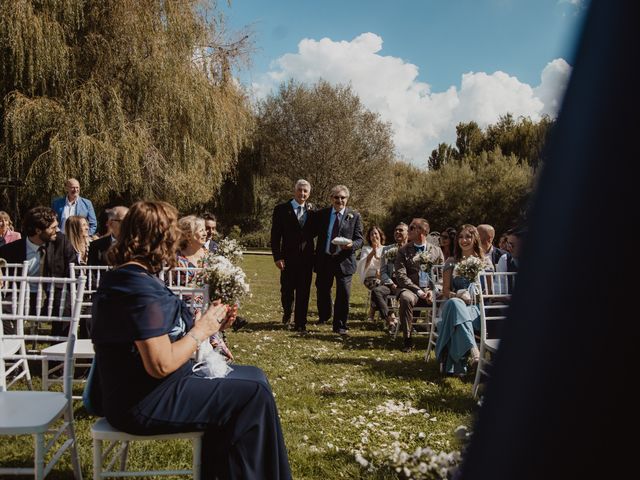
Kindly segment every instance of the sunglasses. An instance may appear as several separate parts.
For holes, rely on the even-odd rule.
[[[395,232],[403,232],[404,230],[404,228],[397,228],[396,227]]]
[[[342,200],[346,199],[349,197],[343,196],[333,196],[334,199],[339,200],[337,199]]]

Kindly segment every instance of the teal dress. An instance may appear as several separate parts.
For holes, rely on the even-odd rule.
[[[436,325],[438,333],[436,344],[436,357],[443,366],[443,373],[454,374],[467,374],[467,359],[469,352],[473,347],[477,347],[474,332],[480,330],[480,311],[476,304],[467,305],[461,298],[452,298],[443,303],[440,320]],[[455,291],[469,288],[470,282],[467,278],[456,276],[451,279],[452,284],[450,290]],[[445,265],[444,270],[453,269],[456,265],[452,263]]]

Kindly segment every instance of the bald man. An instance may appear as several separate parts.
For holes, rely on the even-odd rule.
[[[480,240],[480,245],[483,251],[484,255],[489,257],[495,268],[501,256],[505,254],[506,252],[494,246],[493,241],[495,237],[495,231],[494,227],[488,224],[482,224],[477,226]]]
[[[93,205],[91,201],[79,195],[80,191],[80,184],[78,180],[74,178],[70,178],[65,181],[66,196],[55,198],[52,202],[52,208],[56,213],[59,220],[59,230],[64,232],[64,226],[67,218],[75,215],[85,217],[89,225],[89,236],[95,235],[97,227],[97,221]]]

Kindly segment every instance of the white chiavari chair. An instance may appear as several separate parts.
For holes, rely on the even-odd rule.
[[[85,279],[30,277],[6,277],[5,281],[20,283],[16,313],[0,312],[0,320],[14,320],[18,326],[23,322],[51,325],[52,321],[68,324],[68,333],[64,335],[27,334],[25,329],[18,328],[15,333],[9,334],[0,329],[0,376],[6,376],[5,359],[16,360],[22,358],[29,360],[41,360],[43,356],[36,352],[17,353],[5,356],[2,350],[4,341],[13,339],[26,341],[49,342],[67,341],[67,347],[64,358],[63,379],[63,392],[29,391],[0,391],[0,434],[9,436],[31,434],[35,441],[34,467],[0,467],[0,475],[32,475],[37,480],[41,480],[49,473],[66,450],[70,450],[75,479],[82,479],[73,419],[72,392],[73,366],[72,355],[78,327],[80,308],[80,301]],[[75,286],[79,295],[74,304],[69,306],[71,285]],[[60,440],[65,433],[68,438],[60,444]]]

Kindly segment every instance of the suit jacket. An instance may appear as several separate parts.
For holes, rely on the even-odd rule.
[[[364,242],[362,221],[359,213],[348,207],[346,207],[340,227],[338,235],[352,240],[353,244],[351,249],[343,250],[338,247],[336,256],[336,260],[339,262],[342,273],[347,275],[355,273],[356,267],[355,251],[361,248]],[[325,250],[328,237],[328,228],[333,210],[333,206],[317,211],[313,216],[313,226],[314,234],[317,235],[316,252],[316,271],[326,260]]]
[[[300,226],[297,216],[290,201],[277,205],[274,209],[272,217],[271,236],[271,248],[274,261],[305,258],[303,259],[312,260],[314,247],[313,240],[313,222],[312,217],[314,213],[309,203],[305,203],[306,218],[304,226]]]
[[[219,247],[218,243],[211,239],[209,242],[208,249],[211,253],[215,253],[218,249]]]
[[[97,266],[109,265],[106,256],[107,251],[111,247],[112,243],[112,235],[107,235],[91,242],[89,246],[88,260],[87,263],[88,265]]]
[[[84,217],[87,219],[89,226],[89,235],[91,236],[95,234],[97,227],[97,222],[94,208],[91,201],[83,197],[78,197],[76,208],[76,215]],[[52,204],[52,208],[56,213],[59,220],[62,218],[62,214],[66,203],[66,196],[60,197],[53,200]]]
[[[395,259],[394,269],[396,282],[400,290],[398,294],[403,290],[409,290],[415,294],[420,290],[426,290],[419,286],[419,280],[420,264],[412,259],[416,254],[414,242],[410,242],[399,249]],[[436,260],[434,264],[442,263],[441,252],[428,242],[426,246],[427,251],[432,251],[432,255]],[[429,289],[433,289],[433,282],[429,276]]]
[[[77,256],[76,252],[71,244],[62,233],[58,232],[56,240],[49,242],[46,247],[45,264],[43,270],[43,276],[52,277],[70,277],[69,263],[77,263]],[[20,263],[26,261],[26,238],[23,238],[0,248],[0,258],[4,258],[9,263]]]
[[[504,250],[502,250],[494,246],[492,246],[490,251],[489,252],[488,256],[490,256],[491,261],[494,266],[498,264],[500,257],[506,253],[508,253]]]
[[[381,283],[384,285],[388,285],[395,282],[394,261],[388,261],[386,257],[386,253],[392,248],[398,248],[398,244],[394,243],[394,244],[384,246],[382,251],[381,266]]]

